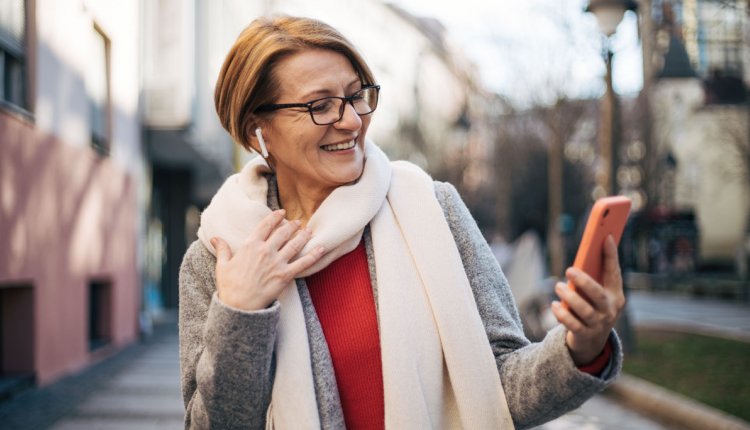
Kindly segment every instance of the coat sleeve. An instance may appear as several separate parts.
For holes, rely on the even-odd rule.
[[[231,308],[220,301],[215,293],[215,257],[197,240],[188,249],[181,265],[179,281],[180,292],[179,323],[181,377],[182,392],[186,410],[185,429],[248,429],[263,428],[270,399],[272,386],[273,349],[280,306],[277,301],[269,308],[261,311],[247,312]]]
[[[610,362],[599,377],[579,371],[573,362],[565,343],[565,329],[561,324],[551,330],[540,343],[532,343],[524,336],[518,312],[507,281],[498,263],[462,200],[453,186],[447,183],[435,182],[436,194],[454,237],[494,354],[510,411],[517,428],[526,428],[542,424],[578,407],[592,396],[602,390],[617,377],[622,367],[622,355],[620,343],[614,331],[610,336],[613,352]]]

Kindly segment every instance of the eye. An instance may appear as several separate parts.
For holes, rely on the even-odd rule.
[[[322,99],[315,102],[309,107],[313,113],[324,113],[329,111],[334,108],[333,99],[328,98],[326,99]]]

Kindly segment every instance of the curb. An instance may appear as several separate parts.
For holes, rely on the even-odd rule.
[[[704,404],[641,379],[623,373],[606,391],[607,395],[619,401],[625,406],[669,424],[677,425],[681,428],[695,430],[709,430],[713,429],[730,430],[750,430],[750,423]]]
[[[716,327],[693,322],[689,323],[674,321],[667,319],[663,321],[653,321],[637,323],[634,327],[635,329],[654,330],[665,330],[672,331],[677,333],[694,334],[746,343],[750,343],[750,332],[745,332],[738,330],[729,330],[725,328]]]

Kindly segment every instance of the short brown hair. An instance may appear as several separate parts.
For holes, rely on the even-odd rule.
[[[279,92],[279,86],[274,76],[274,67],[280,60],[298,52],[309,49],[324,49],[338,52],[348,58],[363,84],[374,84],[374,78],[369,68],[352,44],[334,28],[320,21],[308,18],[284,16],[269,18],[260,18],[255,20],[241,33],[228,53],[218,77],[214,95],[215,106],[221,123],[235,141],[247,149],[251,149],[249,141],[257,122],[257,116],[254,112],[260,105],[273,103]]]

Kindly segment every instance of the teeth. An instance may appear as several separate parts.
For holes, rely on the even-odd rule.
[[[325,145],[321,147],[323,149],[330,152],[330,151],[343,150],[350,149],[354,147],[355,146],[355,142],[353,139],[352,141],[344,143]]]

